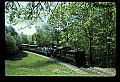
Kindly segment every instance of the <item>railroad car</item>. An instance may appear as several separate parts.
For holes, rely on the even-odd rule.
[[[85,51],[78,50],[76,49],[72,49],[69,47],[58,47],[55,53],[54,52],[54,57],[58,59],[60,59],[70,63],[78,66],[79,67],[81,67],[85,65],[86,61],[85,55]]]
[[[66,47],[61,47],[47,48],[45,47],[43,48],[36,45],[22,44],[21,45],[23,50],[26,50],[38,53],[42,55],[44,55],[50,57],[55,58],[62,61],[69,62],[71,64],[73,64],[79,67],[82,67],[86,64],[85,51],[78,50],[76,49],[71,49],[70,47],[64,46]]]

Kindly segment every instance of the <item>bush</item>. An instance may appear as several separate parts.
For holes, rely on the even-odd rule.
[[[16,41],[13,36],[12,37],[10,31],[9,33],[5,33],[5,53],[6,57],[10,57],[16,55],[16,54],[18,51],[18,47],[16,45]]]

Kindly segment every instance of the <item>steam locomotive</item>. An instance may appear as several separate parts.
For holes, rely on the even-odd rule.
[[[78,49],[71,49],[71,48],[66,46],[62,47],[56,47],[52,48],[44,47],[40,47],[37,45],[22,44],[21,45],[22,50],[25,50],[33,52],[46,56],[58,59],[58,60],[70,63],[71,64],[75,65],[79,67],[83,67],[85,65],[86,61],[85,55],[85,51],[82,51]]]

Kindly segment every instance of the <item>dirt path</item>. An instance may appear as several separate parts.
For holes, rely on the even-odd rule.
[[[115,76],[116,72],[115,69],[111,68],[112,70],[105,68],[96,67],[84,68],[83,67],[79,68],[76,66],[66,63],[60,61],[56,61],[60,64],[63,65],[76,72],[76,73],[85,74],[97,74],[99,76],[105,76],[109,77],[113,76],[111,77]]]
[[[99,76],[112,77],[114,77],[116,74],[116,72],[114,68],[103,68],[97,67],[83,68],[84,67],[78,68],[77,66],[71,65],[71,64],[59,61],[56,59],[55,59],[48,57],[38,54],[35,53],[35,55],[41,56],[48,59],[49,60],[53,61],[65,66],[74,71],[77,73],[84,74],[97,74]]]

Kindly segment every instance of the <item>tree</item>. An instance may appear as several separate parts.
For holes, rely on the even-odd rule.
[[[28,38],[28,36],[22,32],[18,35],[21,37],[22,43],[23,44],[28,44],[29,43]]]
[[[18,52],[18,47],[16,45],[16,41],[13,36],[12,36],[10,32],[9,33],[5,33],[5,57],[10,57],[16,55],[17,50]]]
[[[36,30],[37,32],[32,35],[33,41],[36,41],[36,44],[42,46],[42,47],[46,46],[50,47],[51,45],[51,39],[52,41],[51,36],[52,38],[51,33],[51,27],[50,29],[49,25],[44,24],[44,25],[40,27],[38,26],[36,26]]]
[[[44,29],[38,28],[37,31],[32,37],[35,43],[43,46],[48,45],[48,44],[51,40],[54,44],[55,43],[60,46],[70,46],[73,48],[80,48],[86,51],[87,63],[88,61],[91,66],[112,67],[111,66],[115,67],[114,66],[115,59],[116,47],[115,43],[116,39],[116,6],[114,2],[55,2],[57,3],[51,2],[29,2],[25,5],[27,6],[23,6],[18,2],[6,2],[5,5],[5,12],[9,13],[7,18],[12,22],[10,23],[14,23],[17,18],[21,18],[21,22],[23,20],[32,20],[32,22],[30,22],[30,25],[34,23],[35,22],[37,18],[44,19],[48,18],[47,23],[49,23],[50,26],[42,26],[45,27]],[[93,61],[94,59],[94,63]]]
[[[5,32],[8,33],[10,32],[12,36],[14,36],[18,34],[12,26],[6,26],[5,24]]]
[[[31,35],[28,35],[28,44],[32,45],[33,44],[32,37]]]
[[[53,2],[39,2],[41,1],[37,2],[31,2],[33,1],[29,2],[26,2],[26,5],[22,5],[21,3],[23,2],[15,1],[13,1],[9,2],[11,1],[6,1],[5,4],[5,13],[7,14],[6,19],[7,17],[9,21],[7,22],[14,25],[18,24],[18,22],[22,22],[26,20],[31,20],[30,24],[27,26],[22,28],[30,27],[30,25],[31,25],[36,22],[36,21],[38,18],[42,20],[40,21],[45,21],[42,19],[46,19],[46,16],[50,14],[53,10],[51,7],[52,6],[54,6]],[[44,17],[44,18],[41,17],[45,16]]]
[[[16,44],[17,47],[20,48],[22,43],[22,39],[19,34],[15,36]]]
[[[105,62],[101,60],[103,59],[108,60],[108,62],[105,66],[109,65],[109,61],[108,57],[106,55],[107,54],[110,56],[111,51],[109,42],[111,40],[107,40],[107,37],[111,37],[111,31],[108,29],[114,29],[115,26],[111,26],[111,25],[115,25],[115,20],[115,16],[111,16],[111,15],[115,15],[115,10],[115,3],[105,2],[97,2],[93,3],[89,2],[72,2],[67,5],[63,3],[62,3],[55,9],[53,13],[48,20],[49,25],[50,24],[53,24],[54,28],[57,28],[62,29],[60,32],[61,37],[60,42],[65,45],[66,45],[66,43],[72,44],[72,46],[77,44],[79,42],[83,43],[84,40],[87,43],[81,44],[80,43],[77,45],[83,45],[82,48],[84,47],[84,48],[89,56],[90,65],[93,65],[93,60],[100,59],[102,59],[98,61],[101,62]],[[111,10],[110,10],[111,14],[106,13],[109,12],[106,10],[110,8],[109,7],[111,7],[111,9],[114,9],[114,10]],[[101,51],[103,55],[104,56],[100,57],[101,53]],[[112,19],[111,18],[108,22],[109,17],[113,18]],[[100,35],[99,37],[99,34],[103,34],[105,35]],[[80,34],[82,35],[80,39]],[[105,41],[105,43],[101,42],[104,41]],[[89,42],[89,47],[87,47],[88,45]],[[112,20],[113,19],[114,21],[109,21]],[[100,52],[96,52],[99,51],[100,49]],[[55,31],[54,31],[54,32],[58,33]],[[81,38],[85,37],[84,38],[84,39]],[[108,43],[108,46],[105,46],[107,45]],[[104,49],[107,48],[108,47],[108,49]],[[105,59],[106,57],[108,58],[106,59]],[[107,15],[108,17],[105,16]],[[114,42],[113,44],[115,45]],[[97,49],[96,51],[94,50]],[[88,52],[89,49],[89,54]],[[108,53],[104,53],[105,52],[106,52]],[[107,25],[106,23],[107,21]],[[104,28],[104,32],[103,30]],[[109,54],[108,52],[109,50]],[[98,62],[97,64],[99,64]],[[97,46],[98,45],[100,46]]]

